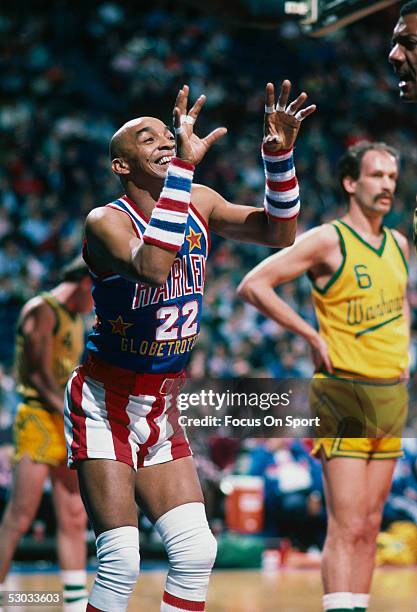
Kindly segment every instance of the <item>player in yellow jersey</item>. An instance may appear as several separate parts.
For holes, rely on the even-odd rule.
[[[325,611],[363,611],[367,609],[375,555],[375,542],[380,526],[384,502],[389,492],[396,459],[401,453],[401,427],[407,411],[407,396],[403,379],[408,365],[409,328],[406,295],[408,244],[404,236],[383,226],[383,217],[391,209],[398,176],[398,157],[396,151],[383,143],[362,143],[349,148],[340,163],[340,179],[348,200],[348,212],[340,219],[313,229],[300,236],[294,245],[267,259],[246,276],[239,287],[239,294],[263,313],[281,325],[305,338],[312,348],[316,374],[311,387],[312,408],[321,418],[322,429],[331,424],[324,433],[335,438],[318,438],[314,451],[322,460],[328,518],[327,535],[323,553],[322,572],[324,590],[323,605]],[[320,327],[319,333],[275,293],[274,287],[297,278],[306,271],[312,282],[315,308]]]
[[[63,281],[49,292],[41,294],[25,303],[18,321],[16,350],[17,389],[21,397],[15,421],[15,467],[11,495],[0,526],[0,591],[6,588],[3,584],[20,537],[27,531],[36,515],[41,499],[45,480],[50,477],[53,489],[53,497],[58,527],[57,539],[58,553],[64,590],[64,612],[84,612],[87,601],[85,564],[86,560],[86,516],[78,489],[77,475],[66,467],[67,452],[64,435],[63,408],[64,387],[71,372],[79,362],[84,346],[84,330],[80,314],[92,310],[91,280],[87,267],[79,257],[64,269]]]

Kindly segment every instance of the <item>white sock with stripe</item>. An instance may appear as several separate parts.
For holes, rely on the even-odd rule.
[[[170,162],[165,180],[164,186],[157,203],[152,212],[149,223],[143,235],[144,242],[169,250],[176,251],[180,250],[183,245],[188,216],[188,211],[191,200],[191,192],[194,170],[194,165],[174,157]]]
[[[100,534],[96,540],[97,556],[99,564],[97,574],[89,599],[89,606],[102,611],[111,612],[126,612],[129,600],[135,586],[139,573],[140,558],[139,551],[139,533],[137,528],[132,526],[124,526],[109,530]]]
[[[353,593],[352,598],[353,596],[353,607],[355,611],[360,611],[358,612],[366,611],[369,605],[370,598],[370,594],[366,593]]]
[[[208,525],[203,502],[193,502],[173,508],[158,519],[155,526],[162,539],[169,558],[170,567],[167,578],[165,590],[160,608],[161,612],[203,612],[205,608],[205,602],[211,570],[214,563],[217,549],[217,543]]]
[[[60,573],[61,582],[63,587],[63,612],[84,612],[88,601],[88,594],[86,586],[87,574],[85,570],[62,570]]]
[[[351,592],[335,592],[323,595],[323,610],[326,612],[344,612],[353,611],[353,597]]]

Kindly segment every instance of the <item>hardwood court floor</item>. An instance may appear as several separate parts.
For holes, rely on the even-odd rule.
[[[320,576],[318,570],[287,570],[274,575],[264,575],[256,571],[215,571],[212,577],[207,605],[207,612],[321,612],[321,595]],[[391,569],[378,569],[374,580],[372,603],[368,612],[417,612],[417,568],[407,569]],[[143,571],[127,612],[159,612],[160,597],[163,589],[165,573],[158,571]],[[60,588],[57,574],[25,574],[13,573],[8,577],[7,590],[56,590]],[[46,612],[62,612],[58,607],[15,607],[9,607],[9,612],[29,612],[39,610]],[[93,574],[89,574],[89,584],[93,582]]]

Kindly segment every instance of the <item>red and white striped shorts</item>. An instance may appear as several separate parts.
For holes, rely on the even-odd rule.
[[[68,467],[74,467],[80,461],[93,458],[112,459],[125,463],[136,469],[169,461],[188,456],[192,454],[184,429],[178,423],[179,414],[175,400],[185,376],[183,372],[171,374],[141,374],[103,362],[90,353],[86,363],[76,369],[73,373],[67,385],[65,397],[65,434],[68,453]]]

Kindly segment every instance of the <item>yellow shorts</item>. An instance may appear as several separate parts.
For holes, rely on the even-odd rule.
[[[14,434],[15,450],[13,458],[13,462],[18,462],[24,455],[28,455],[34,462],[44,463],[56,466],[66,462],[67,458],[67,453],[64,432],[64,427],[63,416],[57,413],[52,413],[40,407],[33,407],[24,403],[19,404],[14,426]]]
[[[311,454],[315,456],[319,456],[322,448],[327,459],[338,457],[344,457],[366,459],[388,459],[397,458],[403,456],[403,452],[401,446],[401,438],[318,438],[315,443]]]
[[[309,396],[310,405],[313,415],[320,417],[320,425],[317,429],[317,439],[312,452],[313,455],[319,455],[322,448],[328,459],[335,457],[347,457],[367,459],[389,459],[402,456],[401,438],[407,415],[408,403],[408,394],[406,384],[401,381],[393,383],[379,383],[332,377],[318,373],[311,382]]]

